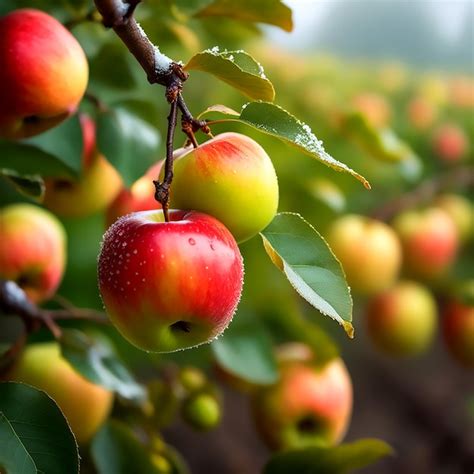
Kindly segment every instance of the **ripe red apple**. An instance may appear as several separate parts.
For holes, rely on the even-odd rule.
[[[53,295],[59,284],[64,271],[66,256],[66,234],[60,222],[49,212],[36,206],[28,204],[13,204],[0,209],[0,278],[15,281],[26,293],[33,302],[41,302]]]
[[[213,217],[193,211],[170,211],[170,222],[165,222],[162,210],[133,213],[121,218],[106,231],[99,259],[99,285],[105,307],[111,320],[126,339],[143,350],[161,352],[170,352],[209,342],[223,332],[230,322],[239,301],[243,282],[243,263],[237,244],[228,230]]]
[[[463,365],[470,368],[474,368],[474,306],[455,301],[451,301],[446,304],[442,311],[442,331],[445,343],[449,351],[454,358]]]
[[[38,134],[58,124],[75,111],[86,89],[88,78],[88,64],[83,50],[72,34],[50,15],[34,9],[19,9],[0,18],[0,136],[12,139],[24,138]]]
[[[291,360],[281,365],[280,380],[274,385],[260,388],[254,395],[252,406],[257,428],[265,442],[273,449],[291,449],[312,446],[331,446],[340,442],[347,430],[352,410],[352,382],[342,359],[336,357],[321,368],[309,362]]]
[[[122,184],[122,179],[117,171],[97,149],[96,142],[95,125],[91,118],[85,115],[81,115],[80,120],[83,133],[83,143],[82,174],[78,180],[64,179],[49,179],[45,180],[46,189],[44,199],[44,205],[56,214],[65,217],[83,217],[100,211],[107,207],[120,191]]]
[[[413,210],[404,212],[395,218],[393,225],[401,240],[403,249],[404,264],[409,274],[424,279],[436,279],[445,274],[455,259],[458,246],[458,234],[455,224],[446,212],[437,208],[429,208],[419,211]]]
[[[368,308],[367,321],[369,333],[374,344],[382,351],[395,356],[409,356],[418,354],[426,350],[433,339],[437,323],[437,310],[436,303],[432,295],[424,286],[412,281],[400,281],[393,287],[375,296],[370,303]]]
[[[113,393],[101,386],[93,384],[77,373],[61,355],[59,345],[55,343],[36,343],[27,346],[7,376],[8,379],[29,384],[46,392],[55,400],[67,419],[76,438],[79,443],[87,443],[98,430],[109,414],[113,401]]]
[[[192,209],[204,212],[217,218],[229,229],[238,242],[247,240],[268,225],[275,215],[278,205],[278,186],[277,177],[271,159],[260,145],[247,136],[236,133],[223,133],[208,141],[177,159],[174,168],[174,179],[171,191],[171,208]]]
[[[468,199],[460,195],[454,194],[444,194],[437,197],[435,201],[435,205],[447,213],[452,219],[457,230],[460,241],[463,242],[470,240],[474,234],[474,206]]]
[[[435,131],[432,140],[432,147],[435,154],[437,156],[443,161],[448,162],[456,162],[462,160],[468,152],[469,146],[469,140],[464,130],[458,125],[449,123],[441,126]]]
[[[382,222],[361,215],[346,215],[334,221],[329,230],[327,237],[329,245],[342,264],[349,286],[356,292],[363,294],[373,294],[385,289],[392,285],[397,277],[401,266],[401,248],[398,238],[392,229]]]

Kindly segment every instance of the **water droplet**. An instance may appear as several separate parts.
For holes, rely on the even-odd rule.
[[[189,238],[188,241],[190,245],[195,245],[196,243],[194,239],[193,238]]]
[[[212,250],[215,250],[214,244],[212,243],[211,242],[210,247]]]
[[[133,254],[135,254],[135,256],[138,252],[136,248],[134,251],[133,249]]]
[[[126,247],[127,246],[127,242],[123,242],[122,245],[122,247]]]

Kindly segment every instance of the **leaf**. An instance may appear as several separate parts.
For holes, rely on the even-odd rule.
[[[76,442],[68,424],[61,411],[54,401],[44,392],[25,384],[9,382],[0,383],[0,437],[8,435],[12,444],[0,441],[0,466],[4,466],[9,474],[26,474],[30,472],[54,474],[79,473],[79,456]],[[18,448],[20,442],[23,446],[26,453],[20,449],[14,452],[15,444]],[[23,466],[30,468],[33,461],[34,471],[23,470]],[[12,469],[6,468],[14,462]]]
[[[158,130],[121,107],[99,114],[97,120],[97,134],[98,148],[113,166],[118,170],[127,186],[131,185],[137,179],[155,162],[159,150],[160,138]]]
[[[353,337],[352,314],[352,301],[350,293],[341,265],[321,235],[298,214],[288,213],[278,213],[268,227],[260,233],[266,251],[272,261],[286,276],[296,291],[308,302],[322,313],[337,321],[345,330],[349,337]]]
[[[226,331],[224,335],[212,343],[211,347],[216,358],[220,366],[240,378],[253,383],[264,385],[275,383],[278,377],[278,373],[276,361],[274,356],[273,349],[270,339],[263,327],[254,320],[252,323],[248,322],[238,325],[231,325]]]
[[[61,341],[61,348],[62,354],[65,358],[79,373],[92,382],[103,386],[114,391],[125,399],[135,401],[139,403],[144,403],[147,399],[146,391],[144,387],[137,383],[126,367],[118,357],[111,345],[103,336],[97,336],[93,337],[75,329],[64,329]]]
[[[0,410],[0,472],[5,472],[11,474],[36,474],[37,472],[34,462],[10,423],[4,414]]]
[[[22,194],[26,196],[34,199],[38,201],[42,201],[44,194],[45,190],[45,186],[43,181],[40,176],[36,175],[27,175],[23,176],[12,170],[7,169],[3,168],[4,169],[0,169],[0,176],[4,177],[8,181]]]
[[[352,112],[347,115],[343,122],[343,130],[349,138],[374,157],[382,161],[395,162],[400,162],[405,160],[409,160],[413,161],[414,153],[409,146],[398,137],[391,129],[387,128],[377,129],[370,124],[364,115],[359,112]]]
[[[264,468],[263,474],[286,474],[290,473],[307,474],[342,474],[365,467],[392,453],[392,448],[386,443],[380,440],[374,439],[364,439],[354,442],[330,448],[322,448],[318,447],[289,451],[277,454],[273,456]]]
[[[162,474],[165,472],[171,474],[184,474],[188,472],[181,459],[174,451],[165,446],[159,447],[166,452],[160,453],[156,453],[142,445],[130,429],[123,423],[116,420],[111,420],[105,424],[94,438],[92,443],[91,450],[92,457],[99,474]],[[166,466],[164,471],[161,466],[164,460]]]
[[[232,117],[221,121],[238,121],[249,125],[262,132],[280,139],[286,143],[294,146],[304,153],[309,155],[335,170],[340,171],[348,172],[362,182],[366,188],[370,189],[370,185],[364,177],[357,173],[346,165],[336,160],[326,152],[321,141],[314,135],[309,126],[299,120],[281,107],[267,102],[251,102],[243,106],[240,114],[237,112],[224,106],[212,106],[205,110],[200,116],[212,112],[218,112]]]
[[[230,0],[215,0],[214,2],[196,13],[195,16],[199,17],[216,16],[223,16],[247,22],[257,22],[269,24],[280,27],[284,30],[289,32],[293,30],[292,13],[291,9],[284,4],[279,0],[241,0],[237,2]]]
[[[263,68],[254,58],[244,51],[221,51],[216,47],[201,52],[193,56],[186,65],[184,69],[193,70],[197,70],[209,73],[215,76],[241,92],[252,99],[273,101],[275,97],[275,91],[271,82],[266,78]]]

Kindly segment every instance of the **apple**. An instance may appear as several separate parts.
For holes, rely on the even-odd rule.
[[[281,364],[279,381],[274,385],[262,387],[254,393],[252,403],[253,412],[259,433],[271,449],[292,449],[313,446],[322,446],[327,447],[335,445],[341,441],[347,430],[352,410],[352,385],[350,377],[342,359],[336,358],[321,367],[309,362],[290,360]]]
[[[464,242],[472,239],[474,232],[474,207],[470,201],[461,195],[453,194],[444,194],[436,197],[434,204],[439,208],[446,212],[452,219],[458,232],[458,236],[461,242]]]
[[[374,128],[383,128],[387,126],[390,120],[391,114],[390,106],[386,99],[381,94],[370,92],[363,92],[352,98],[352,105],[354,109],[361,113]]]
[[[456,227],[453,221],[446,212],[441,209],[432,207],[421,210],[411,210],[403,212],[394,219],[393,226],[399,236],[402,243],[404,264],[408,273],[416,277],[428,280],[436,280],[444,275],[455,260],[459,241]]]
[[[463,159],[467,153],[469,148],[469,140],[464,130],[459,125],[451,123],[447,123],[440,126],[434,133],[432,139],[432,145],[433,151],[438,158],[446,162],[457,162]]]
[[[171,208],[192,209],[206,213],[220,220],[231,232],[239,243],[252,237],[268,225],[275,215],[278,205],[278,185],[276,173],[270,158],[259,144],[245,135],[230,132],[218,135],[177,159],[174,165],[174,178],[171,190]]]
[[[220,423],[222,415],[220,404],[217,398],[214,394],[207,392],[200,392],[202,393],[193,394],[184,400],[181,408],[181,412],[184,420],[191,426],[196,429],[202,431],[207,431],[216,427]]]
[[[474,306],[465,304],[454,300],[445,304],[442,313],[441,324],[442,322],[442,332],[445,343],[452,356],[459,362],[466,367],[470,368],[474,368]]]
[[[0,18],[0,137],[18,139],[36,135],[56,125],[72,114],[76,109],[86,89],[88,78],[88,66],[85,54],[77,41],[65,27],[50,15],[34,9],[19,9]]]
[[[223,332],[230,322],[240,299],[243,282],[243,262],[237,245],[229,230],[215,218],[195,211],[169,211],[170,222],[165,222],[163,212],[157,210],[132,213],[117,220],[105,234],[99,258],[98,273],[100,290],[106,310],[111,320],[126,339],[137,347],[147,351],[170,352],[209,342]]]
[[[20,382],[26,383],[44,391],[54,399],[67,419],[78,442],[84,444],[90,440],[108,416],[113,402],[113,395],[110,391],[87,380],[77,373],[61,355],[59,345],[55,343],[36,343],[27,346],[8,375],[9,379]]]
[[[45,179],[45,188],[44,205],[56,214],[65,217],[83,217],[100,211],[106,208],[117,195],[122,187],[122,179],[117,171],[96,148],[95,125],[91,118],[81,114],[80,119],[83,135],[83,143],[82,174],[78,180],[66,179]]]
[[[435,300],[427,288],[413,281],[404,280],[399,282],[393,287],[375,296],[369,303],[367,314],[367,322],[369,334],[373,342],[381,351],[394,356],[412,356],[424,352],[433,339],[437,324],[437,308]]]
[[[437,116],[437,110],[434,104],[425,98],[421,96],[415,96],[409,103],[407,109],[407,114],[411,124],[417,129],[421,131],[429,128],[434,122]]]
[[[470,108],[474,108],[474,81],[471,77],[467,76],[458,76],[453,78],[450,82],[450,100],[453,105],[457,107],[469,109]]]
[[[401,266],[401,248],[399,240],[393,230],[383,222],[367,217],[359,215],[349,214],[339,218],[332,223],[327,235],[328,243],[343,267],[348,283],[354,291],[363,294],[373,294],[387,288],[393,284],[397,277]]]
[[[39,207],[29,204],[13,204],[0,209],[0,278],[15,281],[25,292],[30,300],[36,303],[46,300],[54,294],[62,278],[66,260],[66,235],[61,223],[49,212]]]

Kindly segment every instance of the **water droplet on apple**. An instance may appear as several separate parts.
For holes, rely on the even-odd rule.
[[[195,245],[196,243],[194,239],[193,238],[189,238],[188,241],[190,245]]]

